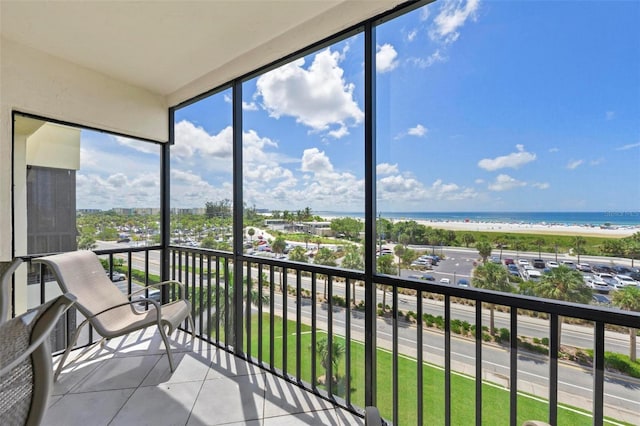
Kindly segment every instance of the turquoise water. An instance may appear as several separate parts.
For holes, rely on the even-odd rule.
[[[379,212],[379,216],[388,219],[422,220],[433,221],[461,221],[507,223],[540,224],[575,225],[599,227],[609,223],[612,227],[631,227],[640,226],[640,211],[614,212],[608,212]],[[319,211],[313,213],[322,216],[337,216],[364,217],[363,212],[351,212]]]

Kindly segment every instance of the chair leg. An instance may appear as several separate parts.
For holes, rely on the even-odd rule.
[[[81,329],[89,322],[85,321],[81,323],[76,330],[72,340],[70,344],[68,344],[55,372],[54,376],[53,381],[56,382],[58,377],[61,372],[65,362],[71,350],[77,342]]]
[[[168,338],[165,330],[164,327],[160,326],[158,328],[164,343],[168,358],[170,369],[173,374],[174,370],[174,367],[172,355],[170,346]]]

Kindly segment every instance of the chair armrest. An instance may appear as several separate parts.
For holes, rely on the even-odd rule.
[[[377,407],[371,406],[367,406],[365,409],[365,426],[382,426],[382,419],[380,415]]]
[[[28,323],[31,321],[39,321],[45,317],[46,323],[36,331],[35,327],[31,337],[37,337],[32,340],[27,348],[16,358],[0,369],[0,376],[4,375],[10,371],[22,362],[36,350],[49,336],[56,324],[58,318],[76,302],[76,297],[69,293],[67,293],[52,301],[42,305],[16,318],[16,320]],[[46,313],[51,310],[49,315]]]

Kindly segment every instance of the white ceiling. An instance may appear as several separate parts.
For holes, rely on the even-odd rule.
[[[0,30],[3,37],[166,97],[172,105],[219,85],[398,5],[405,0],[243,0],[163,1],[34,1],[0,0]]]

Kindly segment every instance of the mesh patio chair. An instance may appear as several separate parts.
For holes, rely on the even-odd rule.
[[[52,364],[52,356],[49,341],[49,336],[59,318],[74,302],[73,296],[66,294],[17,317],[0,324],[0,424],[9,426],[18,425],[39,425],[44,417],[53,383]]]
[[[132,301],[112,283],[95,253],[84,250],[64,253],[35,259],[32,262],[46,264],[55,276],[62,291],[72,293],[77,299],[75,306],[86,319],[76,329],[74,337],[67,347],[55,372],[54,381],[58,377],[71,350],[75,345],[81,330],[87,323],[91,324],[96,332],[106,340],[126,335],[132,332],[156,325],[164,343],[171,371],[175,370],[168,337],[185,319],[189,320],[193,338],[195,338],[195,330],[191,312],[191,303],[185,298],[186,293],[182,284],[176,281],[167,281],[141,288],[138,293],[149,287],[160,287],[164,285],[177,285],[181,291],[182,298],[163,305],[150,298],[140,298]],[[149,309],[145,311],[136,310],[135,305],[142,302],[148,304]]]

